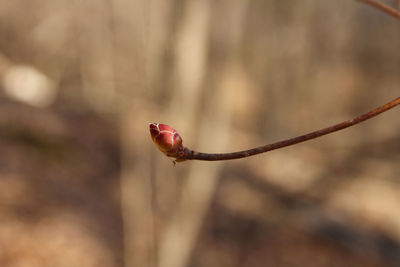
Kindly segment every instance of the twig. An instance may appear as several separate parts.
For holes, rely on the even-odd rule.
[[[229,160],[243,158],[266,152],[280,148],[296,144],[325,135],[341,130],[359,123],[372,118],[400,104],[400,96],[384,105],[370,111],[353,119],[345,121],[335,125],[300,136],[270,144],[269,144],[251,149],[237,152],[229,153],[220,153],[214,154],[197,152],[184,147],[184,154],[176,157],[177,161],[194,160],[212,161]]]
[[[369,119],[394,107],[400,104],[400,97],[399,97],[382,106],[375,109],[365,114],[359,116],[353,119],[319,130],[297,137],[258,147],[252,149],[230,153],[216,153],[218,154],[203,153],[184,148],[184,156],[177,157],[177,161],[192,160],[217,161],[222,160],[229,160],[243,158],[266,152],[280,148],[296,144],[341,130]],[[400,19],[400,12],[378,1],[372,0],[355,0],[370,5],[381,10],[386,13],[399,19]]]
[[[175,158],[174,164],[181,161],[190,160],[217,161],[237,159],[251,156],[303,142],[335,132],[357,124],[364,121],[372,118],[400,104],[400,96],[386,104],[357,117],[353,119],[345,121],[335,125],[300,136],[247,150],[229,153],[204,153],[191,150],[183,146],[182,139],[174,129],[167,125],[154,123],[150,123],[150,131],[153,140],[161,151],[168,156]],[[386,5],[381,2],[373,0],[355,0],[370,5],[381,10],[386,13],[399,19],[400,19],[400,12],[393,8]]]
[[[386,13],[399,19],[400,19],[400,12],[397,10],[384,4],[381,2],[373,0],[355,0],[369,5],[370,5],[381,10]]]

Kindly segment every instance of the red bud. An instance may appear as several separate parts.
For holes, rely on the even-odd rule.
[[[184,149],[182,139],[178,133],[171,127],[167,125],[163,124],[153,123],[149,123],[150,132],[152,139],[159,149],[161,151],[170,157],[174,157],[178,158],[184,156]]]

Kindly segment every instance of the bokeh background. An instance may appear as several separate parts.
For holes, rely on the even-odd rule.
[[[399,109],[394,109],[362,124],[319,139],[250,158],[226,162],[185,162],[175,165],[152,145],[148,130],[148,122],[167,123],[177,129],[188,147],[204,152],[227,152],[245,149],[306,133],[356,116],[399,96],[400,72],[400,21],[357,1],[203,0],[74,0],[1,0],[0,8],[0,267],[123,267],[148,267],[368,266],[400,266],[400,130]],[[385,1],[396,8],[396,1]]]

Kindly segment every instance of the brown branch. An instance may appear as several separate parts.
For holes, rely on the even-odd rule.
[[[355,0],[366,4],[367,4],[379,9],[388,14],[397,18],[398,19],[400,19],[400,12],[397,10],[384,4],[381,2],[373,0]]]
[[[353,119],[345,121],[335,125],[300,136],[270,144],[269,144],[251,149],[237,152],[229,153],[218,153],[216,154],[204,153],[193,151],[187,148],[184,148],[184,155],[180,157],[177,157],[177,161],[192,160],[215,161],[236,159],[243,158],[266,152],[280,148],[296,144],[325,135],[341,130],[359,123],[372,118],[400,104],[400,96],[384,105],[370,111]]]
[[[335,132],[357,124],[364,121],[372,118],[400,104],[400,96],[388,103],[369,112],[347,121],[319,130],[303,135],[289,139],[243,151],[228,153],[203,153],[191,150],[183,146],[182,139],[174,129],[167,125],[154,123],[150,123],[150,130],[153,140],[161,151],[170,157],[174,157],[175,159],[174,163],[187,160],[195,160],[214,161],[238,159],[247,157],[292,145],[303,142]],[[400,19],[400,12],[395,9],[375,0],[355,0],[370,5],[390,15]]]
[[[176,161],[193,160],[198,160],[213,161],[237,159],[251,156],[262,153],[303,142],[312,139],[335,132],[354,125],[369,119],[394,107],[400,104],[400,97],[399,97],[382,106],[375,109],[365,114],[359,116],[353,119],[319,130],[297,137],[258,147],[252,149],[230,153],[223,153],[211,154],[198,152],[185,148],[183,157],[178,157]],[[400,11],[386,5],[381,2],[373,0],[355,0],[374,7],[400,20]]]

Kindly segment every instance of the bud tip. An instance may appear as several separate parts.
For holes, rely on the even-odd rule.
[[[154,123],[149,123],[149,128],[152,139],[159,149],[161,151],[167,155],[167,156],[179,158],[184,154],[184,148],[182,143],[182,139],[175,129],[174,129],[168,125],[164,124]]]

